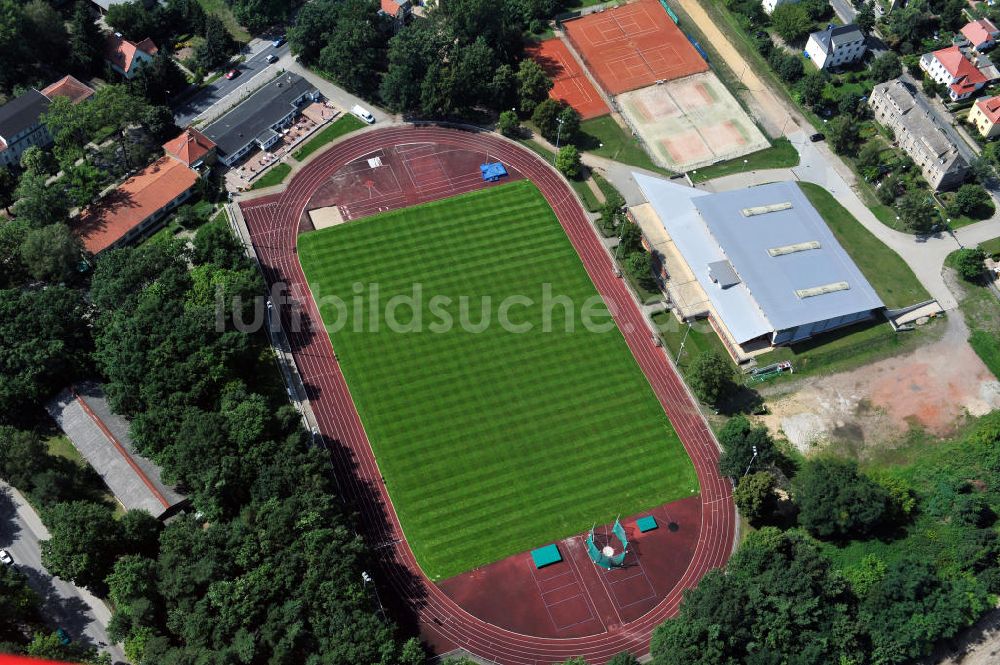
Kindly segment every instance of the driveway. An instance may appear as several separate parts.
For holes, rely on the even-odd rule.
[[[43,599],[43,613],[52,628],[62,627],[74,641],[97,647],[110,654],[113,663],[126,662],[124,654],[118,645],[102,646],[110,643],[105,629],[112,616],[109,608],[100,600],[87,591],[50,574],[41,563],[40,541],[49,539],[49,534],[38,515],[17,490],[0,480],[0,546],[10,552],[18,569],[25,574],[30,585]]]
[[[247,47],[247,59],[234,67],[241,74],[232,80],[221,77],[204,88],[179,106],[174,112],[175,122],[180,127],[186,127],[196,118],[259,73],[265,70],[269,65],[266,60],[268,55],[273,54],[282,57],[289,53],[288,43],[276,49],[271,46],[271,40],[253,39]]]

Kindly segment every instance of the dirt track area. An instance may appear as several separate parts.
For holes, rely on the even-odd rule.
[[[945,332],[940,339],[906,354],[879,361],[854,370],[774,386],[761,390],[771,412],[762,419],[772,432],[785,438],[804,453],[831,445],[843,446],[862,460],[873,446],[886,447],[914,426],[932,435],[944,437],[952,433],[964,414],[978,416],[1000,407],[1000,384],[966,342],[968,332],[961,315],[956,312],[947,318]]]

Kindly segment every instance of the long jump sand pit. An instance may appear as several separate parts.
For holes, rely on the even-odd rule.
[[[714,73],[707,72],[622,94],[617,99],[621,111],[646,144],[654,159],[665,168],[680,172],[736,157],[767,148],[770,144],[729,91],[724,86]]]
[[[672,80],[708,70],[708,65],[677,25],[672,22],[658,0],[638,0],[623,6],[594,13],[564,23],[566,34],[602,87],[610,94],[615,95],[649,85],[661,80]]]

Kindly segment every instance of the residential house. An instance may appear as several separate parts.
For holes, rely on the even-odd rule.
[[[67,97],[74,105],[90,99],[95,94],[95,90],[80,81],[71,75],[68,75],[43,89],[41,93],[51,100],[57,97]]]
[[[105,50],[105,60],[113,70],[128,79],[132,79],[141,66],[151,61],[158,52],[158,48],[152,40],[148,38],[136,43],[123,38],[119,33],[107,36]]]
[[[380,8],[378,13],[393,19],[393,27],[396,30],[405,25],[411,14],[411,4],[410,0],[380,0]]]
[[[304,78],[294,74],[286,73],[269,82],[241,103],[204,129],[203,134],[217,145],[218,160],[227,166],[236,164],[256,148],[267,150],[280,141],[282,131],[292,124],[304,102],[320,100],[320,92]]]
[[[947,86],[950,98],[954,101],[964,100],[983,87],[989,80],[988,76],[968,57],[966,52],[957,45],[952,46],[923,55],[919,62],[920,67],[937,83]],[[983,59],[984,68],[993,66],[987,59]],[[973,56],[978,62],[979,57]]]
[[[921,170],[923,176],[934,190],[942,190],[957,187],[965,180],[968,170],[967,164],[941,127],[937,125],[932,114],[920,106],[911,87],[899,80],[894,80],[874,86],[868,101],[876,120],[893,131],[899,146],[910,156]]]
[[[23,152],[32,146],[47,147],[52,143],[52,139],[42,122],[42,116],[47,110],[52,99],[60,96],[69,98],[74,104],[88,100],[95,91],[72,76],[67,76],[39,91],[32,89],[0,107],[0,166],[18,166]]]
[[[199,179],[198,174],[181,161],[168,154],[128,179],[121,185],[94,205],[83,211],[79,219],[73,226],[74,233],[80,238],[85,249],[91,254],[96,255],[106,250],[127,245],[154,232],[167,214],[190,197],[192,190]]]
[[[973,106],[967,118],[968,122],[976,127],[979,132],[984,138],[991,139],[1000,136],[1000,97],[995,96],[977,100]]]
[[[1000,38],[1000,31],[990,19],[983,18],[970,22],[960,29],[960,33],[976,51],[981,51],[989,49],[995,46],[997,39]]]
[[[860,61],[864,57],[866,50],[866,39],[864,33],[854,24],[840,26],[829,25],[826,30],[810,33],[805,50],[807,55],[820,70],[832,69]]]
[[[165,153],[173,157],[190,168],[200,171],[204,167],[213,165],[216,160],[216,144],[197,129],[190,127],[173,139],[163,145]]]
[[[45,95],[33,88],[0,107],[0,166],[14,166],[19,165],[22,153],[32,146],[46,147],[52,143],[51,137],[41,121],[41,116],[47,111],[50,101]]]
[[[797,0],[762,0],[762,8],[765,13],[769,15],[778,7],[785,4],[789,4],[799,1]]]

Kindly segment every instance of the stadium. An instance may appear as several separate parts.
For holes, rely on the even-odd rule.
[[[717,474],[717,446],[700,412],[648,327],[567,182],[534,153],[491,133],[430,126],[409,126],[358,132],[310,160],[280,192],[240,200],[239,209],[267,281],[284,287],[293,302],[279,310],[318,428],[335,462],[340,490],[359,510],[369,544],[383,559],[375,576],[386,588],[386,603],[414,620],[427,644],[439,655],[462,649],[478,657],[502,663],[558,662],[575,655],[600,664],[621,651],[646,654],[653,628],[676,612],[683,591],[729,557],[736,529],[729,483]],[[485,314],[502,315],[505,305],[510,320],[482,325]],[[582,321],[588,315],[601,320],[600,330]],[[547,292],[558,304],[546,309]]]

